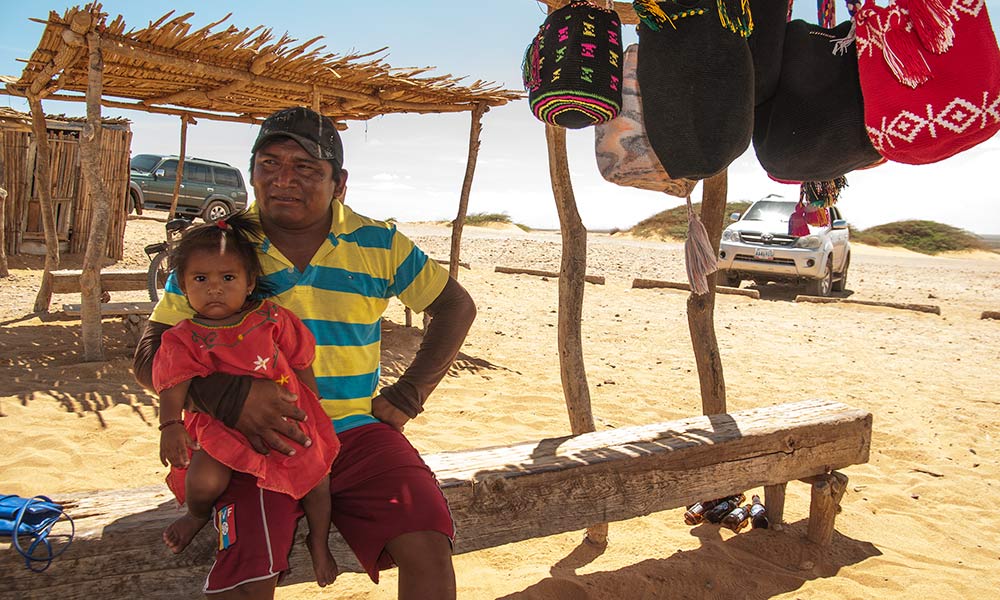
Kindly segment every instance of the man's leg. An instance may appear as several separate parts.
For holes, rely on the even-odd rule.
[[[456,596],[456,584],[452,558],[452,550],[450,542],[446,536],[434,531],[423,531],[403,534],[386,543],[386,550],[398,567],[399,585],[398,600],[424,599],[429,600],[453,600]]]

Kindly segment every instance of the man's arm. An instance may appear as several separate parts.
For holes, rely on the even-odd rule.
[[[215,373],[209,376],[192,379],[187,393],[197,410],[209,414],[244,434],[258,452],[266,454],[272,448],[288,455],[293,450],[281,436],[291,439],[304,446],[310,445],[308,438],[294,423],[288,422],[285,418],[301,421],[305,418],[305,413],[295,405],[295,396],[274,382],[243,376]],[[152,390],[152,371],[153,359],[160,346],[162,334],[171,326],[149,320],[137,346],[133,361],[133,370],[137,381],[146,388]]]
[[[373,401],[373,416],[401,429],[405,421],[416,416],[422,411],[424,402],[444,377],[457,355],[476,316],[476,306],[470,295],[455,279],[449,278],[442,292],[425,310],[431,319],[426,328],[421,345],[410,365],[394,384],[381,389],[380,394],[392,407],[382,406],[377,396]]]

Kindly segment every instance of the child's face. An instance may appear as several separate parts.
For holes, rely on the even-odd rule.
[[[183,279],[180,284],[190,304],[200,316],[211,319],[223,319],[239,312],[254,287],[254,281],[249,279],[244,264],[236,253],[229,252],[221,255],[215,250],[196,250],[189,256]]]

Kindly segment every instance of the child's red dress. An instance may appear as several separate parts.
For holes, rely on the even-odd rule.
[[[269,301],[264,301],[236,324],[228,326],[207,326],[188,319],[165,331],[153,365],[153,383],[157,393],[190,379],[219,372],[271,379],[297,395],[297,404],[307,415],[306,421],[297,423],[313,443],[307,448],[289,441],[296,451],[293,457],[274,451],[266,455],[256,452],[243,434],[205,413],[185,411],[185,427],[191,437],[212,457],[234,470],[256,476],[260,487],[300,498],[312,489],[327,474],[340,446],[330,419],[324,412],[315,393],[299,380],[295,372],[310,366],[315,355],[315,340],[302,321],[289,311]],[[187,470],[172,467],[167,479],[168,485],[182,505],[185,500],[184,481]]]

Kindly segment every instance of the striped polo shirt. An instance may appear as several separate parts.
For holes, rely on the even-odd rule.
[[[415,312],[421,312],[440,294],[448,280],[447,270],[429,258],[393,225],[362,216],[335,199],[330,234],[302,273],[266,238],[258,248],[265,276],[277,292],[271,300],[295,313],[312,332],[317,342],[316,357],[313,365],[322,405],[338,432],[377,421],[371,414],[371,401],[376,392],[380,373],[381,316],[394,295]],[[153,321],[171,325],[192,316],[193,312],[172,274],[167,283],[166,292],[150,316]],[[255,203],[248,212],[257,217]]]

